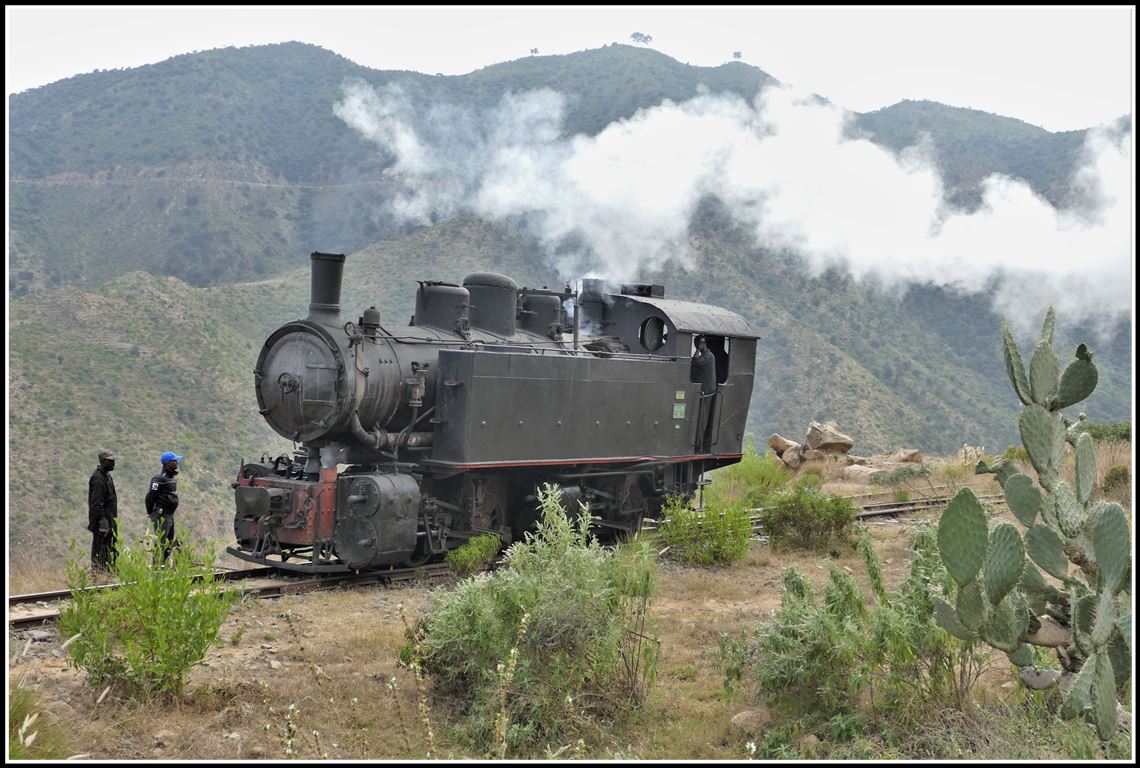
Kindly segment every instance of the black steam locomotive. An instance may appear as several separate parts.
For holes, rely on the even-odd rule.
[[[635,531],[643,517],[655,515],[668,495],[693,496],[705,471],[739,461],[753,382],[756,335],[740,315],[712,306],[664,298],[663,286],[637,284],[610,294],[600,280],[585,280],[580,292],[519,288],[511,278],[491,273],[470,274],[461,285],[421,281],[410,326],[392,332],[382,327],[376,307],[367,308],[356,322],[344,321],[339,306],[344,255],[313,252],[309,316],[278,328],[266,341],[253,371],[259,411],[275,431],[301,445],[294,455],[242,464],[235,487],[235,545],[227,551],[244,560],[305,572],[353,570],[426,562],[480,533],[493,532],[509,543],[537,522],[537,490],[543,483],[556,483],[569,511],[587,502],[597,525],[616,531]],[[703,396],[689,369],[695,335],[703,334],[716,361],[717,392]]]

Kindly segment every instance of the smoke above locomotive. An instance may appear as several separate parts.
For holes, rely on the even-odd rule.
[[[425,562],[481,533],[493,532],[509,543],[535,524],[537,487],[556,483],[571,510],[586,502],[600,528],[618,533],[635,531],[643,517],[656,515],[668,496],[692,497],[704,472],[739,460],[754,376],[756,335],[743,317],[719,307],[666,298],[661,285],[624,285],[612,294],[601,280],[584,280],[580,291],[521,288],[509,277],[493,273],[469,274],[461,284],[420,281],[411,324],[386,329],[374,305],[353,321],[341,316],[340,296],[345,255],[313,252],[309,316],[281,326],[266,339],[253,372],[259,412],[276,432],[300,445],[295,455],[242,464],[235,485],[235,555],[246,560],[303,571],[364,569]],[[717,391],[703,394],[690,360],[697,335],[703,335],[715,360]]]

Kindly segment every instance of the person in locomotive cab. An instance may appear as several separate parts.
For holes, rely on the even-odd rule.
[[[111,474],[115,465],[115,454],[108,449],[98,453],[99,465],[90,477],[88,498],[89,512],[88,530],[92,533],[91,562],[93,571],[109,571],[117,554],[116,544],[117,532],[117,495]]]
[[[711,446],[713,419],[711,418],[717,389],[715,356],[708,349],[706,336],[698,335],[695,339],[696,350],[691,361],[690,376],[691,381],[701,383],[698,433],[701,437],[699,449],[707,452]]]
[[[155,557],[156,562],[165,562],[169,559],[172,549],[179,545],[175,537],[174,514],[179,502],[175,477],[178,473],[179,463],[183,458],[172,451],[166,451],[161,456],[162,471],[151,478],[148,491],[145,498],[145,508],[157,538]]]

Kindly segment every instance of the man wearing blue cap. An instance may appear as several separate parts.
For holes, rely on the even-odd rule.
[[[148,516],[158,538],[158,548],[156,552],[156,562],[165,562],[169,559],[173,547],[179,545],[175,538],[174,513],[179,503],[175,478],[182,457],[171,451],[165,451],[160,459],[163,468],[160,473],[151,478],[148,492],[145,498],[145,505]],[[158,558],[161,550],[161,561]]]

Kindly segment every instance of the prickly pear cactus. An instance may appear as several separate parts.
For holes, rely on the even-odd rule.
[[[1131,672],[1131,541],[1127,517],[1119,504],[1091,500],[1095,476],[1094,439],[1063,416],[1061,410],[1084,400],[1094,391],[1098,376],[1091,351],[1082,343],[1063,373],[1053,349],[1054,313],[1050,307],[1027,371],[1008,327],[1003,327],[1004,357],[1013,388],[1024,406],[1019,421],[1022,441],[1037,476],[1036,480],[1020,472],[1015,464],[999,458],[992,466],[979,461],[977,473],[994,473],[1004,490],[1007,504],[1024,531],[1006,522],[990,526],[982,507],[970,489],[962,488],[944,511],[938,527],[938,544],[943,563],[959,588],[953,604],[936,596],[934,615],[940,627],[964,641],[981,641],[1006,652],[1013,664],[1033,672],[1031,646],[1053,647],[1071,682],[1060,713],[1067,718],[1084,715],[1095,724],[1101,739],[1108,740],[1116,729],[1117,692],[1129,683]],[[1073,447],[1074,477],[1071,483],[1063,479],[1066,442]],[[1057,580],[1051,584],[1041,572]]]

